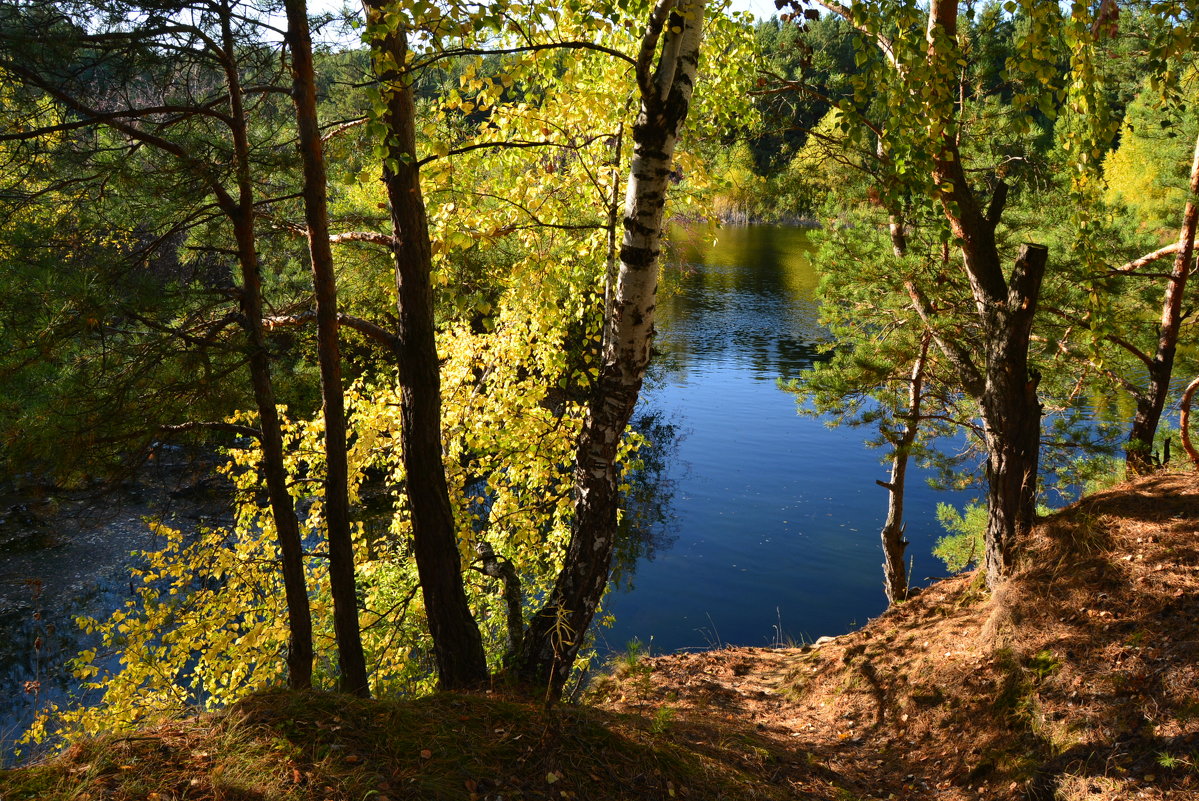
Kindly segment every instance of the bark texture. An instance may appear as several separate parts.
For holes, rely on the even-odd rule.
[[[1195,378],[1184,390],[1180,403],[1180,434],[1184,450],[1195,467],[1199,469],[1199,452],[1193,445],[1189,432],[1191,404],[1194,394],[1199,388],[1199,378]]]
[[[480,557],[481,569],[484,574],[501,582],[506,609],[507,643],[505,662],[509,664],[519,651],[524,634],[523,601],[523,593],[520,577],[514,565],[508,560],[498,558],[491,545],[485,541],[480,540],[476,545],[476,551]]]
[[[305,0],[286,0],[287,44],[290,49],[299,146],[303,168],[303,195],[316,307],[317,336],[325,431],[326,474],[324,484],[324,507],[330,563],[330,580],[342,691],[362,696],[370,695],[358,614],[353,541],[350,533],[345,415],[341,368],[336,281],[329,234],[325,163],[317,114],[315,72]]]
[[[988,523],[985,539],[985,566],[988,586],[993,589],[1012,568],[1017,544],[1031,529],[1035,521],[1035,514],[1042,408],[1037,395],[1039,376],[1028,364],[1028,344],[1048,255],[1047,247],[1025,243],[1021,247],[1010,281],[1007,301],[989,301],[985,316],[986,352],[985,389],[980,399],[987,451]]]
[[[978,400],[983,420],[987,453],[988,523],[985,539],[985,567],[988,587],[994,588],[1012,569],[1016,544],[1034,524],[1041,414],[1037,393],[1039,375],[1028,365],[1028,344],[1048,255],[1046,247],[1027,243],[1021,246],[1010,279],[1005,279],[995,233],[1007,196],[1007,186],[1000,181],[985,211],[967,179],[957,141],[955,111],[951,102],[944,105],[940,147],[934,159],[932,177],[939,190],[943,211],[958,244],[983,333],[981,359],[967,352],[961,344],[941,337],[935,340],[961,373],[964,389]],[[928,57],[932,67],[951,75],[957,58],[957,0],[933,0],[929,10]],[[924,303],[920,313],[928,319],[929,307]]]
[[[661,0],[654,6],[637,60],[637,79],[641,97],[641,110],[632,131],[633,154],[625,201],[619,270],[605,326],[603,357],[597,383],[586,415],[576,455],[572,533],[563,567],[544,606],[535,614],[524,637],[515,673],[523,683],[546,688],[550,699],[560,695],[607,585],[617,531],[617,510],[619,505],[617,449],[636,403],[649,359],[654,326],[662,216],[676,142],[688,111],[696,77],[705,0]]]
[[[910,379],[909,402],[904,429],[895,443],[889,482],[879,482],[889,493],[888,513],[881,532],[881,537],[884,554],[884,589],[889,602],[893,604],[907,599],[910,581],[904,560],[906,548],[909,543],[904,536],[906,525],[903,519],[906,475],[911,450],[919,431],[925,369],[930,341],[930,337],[926,335],[923,339],[920,352],[912,368]]]
[[[407,33],[401,28],[384,28],[385,0],[367,0],[368,23],[380,30],[374,44],[376,72],[387,108],[383,119],[388,129],[387,152],[383,174],[395,236],[392,246],[398,295],[396,352],[398,356],[401,393],[401,446],[412,525],[413,546],[442,689],[459,689],[481,685],[489,679],[480,633],[465,596],[457,534],[444,470],[441,431],[440,373],[435,338],[435,324],[431,277],[432,251],[415,150],[415,108],[409,74],[403,69],[408,57]]]
[[[1144,474],[1153,470],[1152,445],[1169,391],[1183,312],[1183,300],[1192,266],[1197,223],[1199,219],[1199,204],[1195,201],[1199,193],[1199,138],[1197,138],[1190,177],[1189,190],[1173,264],[1164,296],[1157,348],[1151,361],[1147,363],[1149,382],[1146,391],[1137,397],[1137,408],[1131,428],[1126,453],[1126,464],[1129,473]]]
[[[280,549],[289,627],[288,677],[292,689],[305,689],[311,686],[313,651],[311,618],[303,563],[302,542],[293,501],[289,491],[283,452],[282,431],[274,393],[263,319],[262,285],[255,233],[254,198],[250,172],[248,132],[237,65],[232,56],[236,49],[229,12],[221,18],[224,52],[225,76],[229,91],[230,115],[229,123],[236,162],[237,198],[218,193],[218,203],[232,222],[242,282],[239,298],[243,326],[248,342],[247,360],[260,423],[263,471]]]

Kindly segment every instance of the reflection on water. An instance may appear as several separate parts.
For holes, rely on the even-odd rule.
[[[626,476],[629,489],[625,492],[611,579],[614,588],[625,592],[633,590],[638,561],[654,558],[659,552],[670,549],[677,540],[679,527],[674,516],[674,498],[677,482],[670,474],[681,437],[679,427],[652,410],[641,413],[631,421],[630,428],[645,438],[648,444],[638,451],[636,467]]]
[[[669,380],[683,380],[693,369],[701,372],[714,363],[735,363],[749,368],[754,379],[770,381],[795,377],[819,357],[817,347],[830,339],[818,320],[818,309],[813,297],[817,279],[809,261],[811,247],[806,230],[772,226],[755,226],[719,229],[703,226],[694,228],[674,227],[665,261],[658,311],[658,355],[653,368],[654,377]]]
[[[885,516],[886,494],[874,482],[887,476],[878,452],[865,448],[866,430],[830,429],[820,420],[798,416],[794,396],[778,388],[778,379],[791,379],[810,367],[830,338],[818,322],[810,232],[795,227],[752,226],[720,229],[673,229],[660,292],[657,355],[641,408],[674,425],[680,436],[660,475],[670,483],[671,544],[639,562],[629,583],[609,594],[605,608],[617,618],[614,627],[598,632],[601,646],[620,651],[634,636],[657,651],[725,644],[763,645],[843,632],[885,609],[878,532]],[[928,488],[918,470],[909,481],[909,536],[916,580],[944,574],[930,547],[942,531],[935,517],[936,501],[960,500]]]

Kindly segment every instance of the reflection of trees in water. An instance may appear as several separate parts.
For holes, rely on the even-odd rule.
[[[640,413],[631,423],[631,428],[646,438],[647,442],[638,455],[640,464],[628,477],[629,488],[625,495],[613,567],[613,590],[631,591],[638,559],[652,559],[657,551],[671,548],[678,538],[678,524],[673,505],[676,481],[668,477],[668,469],[683,436],[678,425],[664,417],[660,410]]]
[[[794,378],[821,359],[820,347],[829,341],[827,330],[819,323],[819,308],[813,296],[818,277],[809,259],[813,245],[808,231],[768,226],[730,227],[719,229],[673,226],[659,292],[659,328],[662,333],[656,344],[661,356],[655,357],[657,375],[686,381],[692,372],[701,373],[703,363],[716,361],[741,364],[761,379]]]
[[[691,380],[701,381],[705,362],[717,361],[726,353],[735,353],[738,362],[760,379],[789,381],[796,379],[818,362],[828,362],[834,355],[826,340],[806,340],[783,333],[764,333],[752,331],[703,341],[689,337],[662,338],[656,345],[646,384],[651,386],[670,381],[682,383]]]

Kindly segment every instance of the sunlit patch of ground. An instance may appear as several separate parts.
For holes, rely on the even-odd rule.
[[[597,694],[607,708],[653,712],[668,707],[680,720],[752,720],[762,734],[807,753],[865,798],[993,799],[1199,799],[1199,477],[1173,473],[1126,484],[1088,498],[1045,520],[1022,556],[1017,574],[991,599],[981,591],[978,576],[965,576],[939,583],[857,631],[816,648],[797,650],[742,649],[659,657],[619,668]]]

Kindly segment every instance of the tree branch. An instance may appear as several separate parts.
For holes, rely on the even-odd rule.
[[[778,82],[778,86],[769,89],[755,90],[748,93],[752,96],[765,96],[795,90],[814,99],[828,104],[833,107],[837,107],[837,101],[800,81],[785,79],[775,73],[763,71],[764,74]],[[858,121],[878,137],[882,138],[882,131],[880,127],[870,121],[862,114],[857,114]],[[813,134],[814,130],[808,133]]]
[[[1137,399],[1142,395],[1140,388],[1130,380],[1099,364],[1077,349],[1071,347],[1064,337],[1057,342],[1058,352],[1071,358],[1083,361],[1098,374],[1102,375],[1114,383],[1118,384]],[[1079,392],[1085,378],[1085,373],[1079,377],[1078,383],[1070,395],[1071,400]],[[1048,339],[1041,337],[1031,337],[1030,339],[1048,344]]]
[[[178,159],[196,171],[203,179],[215,196],[222,210],[229,213],[237,208],[237,203],[225,188],[204,167],[200,161],[195,158],[181,145],[173,141],[151,133],[92,108],[77,98],[54,85],[41,79],[35,72],[11,61],[4,61],[4,68],[11,73],[19,76],[29,84],[43,91],[77,113],[99,125],[105,125],[124,134],[137,142],[151,146]]]
[[[1175,254],[1180,250],[1181,246],[1179,242],[1175,242],[1150,253],[1146,254],[1119,267],[1110,268],[1110,272],[1123,274],[1132,273],[1140,268],[1169,256]]]
[[[508,634],[508,654],[513,657],[519,652],[523,635],[523,598],[520,577],[512,563],[506,559],[500,560],[496,555],[491,545],[482,539],[476,543],[475,549],[480,558],[482,572],[489,577],[502,581],[507,614],[506,619]]]
[[[395,243],[395,239],[390,235],[369,231],[353,231],[334,234],[328,236],[330,244],[339,244],[347,242],[361,242],[381,245],[387,247],[392,247]],[[281,228],[298,236],[308,237],[309,232],[305,226],[276,216],[268,212],[257,212],[256,217],[266,220]]]
[[[634,62],[636,79],[643,101],[652,104],[660,103],[661,99],[657,91],[651,72],[662,30],[669,15],[676,6],[676,0],[657,0],[652,11],[643,36],[636,61]]]
[[[898,70],[900,66],[894,51],[894,46],[891,40],[880,33],[874,32],[859,24],[854,21],[851,8],[833,0],[814,0],[820,5],[841,17],[853,28],[860,33],[870,38],[874,39],[884,56],[891,65]]]
[[[1153,357],[1121,337],[1114,334],[1104,334],[1103,338],[1128,352],[1149,367],[1153,367]],[[1042,307],[1047,312],[1067,321],[1071,324],[1079,326],[1087,330],[1091,330],[1091,325],[1087,321],[1056,307]]]
[[[996,187],[989,206],[985,216],[986,220],[993,228],[997,226],[999,222],[1007,201],[1009,188],[1006,182],[1000,180]]]
[[[446,50],[413,63],[408,66],[409,71],[416,71],[444,59],[475,55],[483,56],[512,54],[557,49],[577,49],[594,51],[608,55],[636,67],[638,63],[626,54],[612,48],[590,42],[580,41],[559,42],[497,49],[465,48],[457,48]]]
[[[337,124],[327,130],[321,137],[321,142],[325,143],[351,129],[364,124],[368,121],[368,117],[363,117],[338,124]]]
[[[216,344],[216,337],[226,328],[237,321],[240,315],[236,312],[229,313],[215,320],[209,321],[203,334],[198,336],[189,332],[157,322],[131,309],[125,309],[124,313],[134,320],[150,329],[178,339],[190,345],[197,347],[209,347]]]
[[[69,131],[124,119],[137,119],[158,114],[193,114],[212,117],[226,123],[230,121],[228,116],[202,107],[164,105],[159,106],[100,113],[72,121],[14,132],[0,133],[0,141],[14,141],[34,139],[54,133]]]
[[[473,191],[468,193],[475,197],[490,199],[509,204],[525,214],[533,222],[532,226],[509,225],[499,229],[498,234],[507,234],[513,231],[533,227],[540,227],[561,230],[594,230],[606,228],[606,224],[600,223],[564,224],[548,223],[539,218],[533,210],[514,199],[482,191]]]
[[[382,345],[394,354],[400,344],[397,336],[381,326],[367,320],[342,313],[338,313],[337,318],[339,325],[355,330]],[[275,315],[263,318],[263,325],[268,330],[273,330],[290,327],[297,327],[316,321],[316,311],[307,311],[298,314],[288,315]]]
[[[933,312],[927,299],[913,281],[907,281],[905,286],[914,308],[941,351],[958,368],[963,386],[970,395],[976,398],[981,396],[985,386],[983,377],[967,351],[957,342],[940,336],[932,325]]]
[[[571,144],[546,140],[540,141],[528,141],[514,140],[510,141],[480,142],[448,150],[444,157],[463,154],[474,150],[496,148],[508,148],[519,149],[541,147],[555,147],[574,150],[578,150],[601,138],[607,138],[607,135],[597,135],[588,138],[581,143]],[[418,166],[423,166],[444,156],[430,155],[418,161]]]
[[[158,430],[162,433],[179,433],[197,430],[204,430],[217,431],[236,434],[242,436],[247,436],[261,441],[262,434],[258,429],[245,425],[221,422],[194,421],[175,425],[161,425]]]
[[[375,232],[365,231],[355,231],[329,235],[329,240],[331,244],[338,244],[348,242],[358,242],[382,245],[389,248],[395,245],[395,238],[390,235]]]

